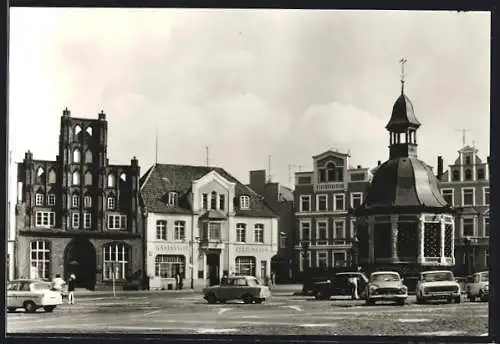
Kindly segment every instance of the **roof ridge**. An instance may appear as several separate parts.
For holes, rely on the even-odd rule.
[[[157,165],[157,163],[155,163],[149,170],[146,174],[146,178],[144,179],[143,183],[140,187],[139,191],[141,192],[142,191],[144,187],[147,183],[154,170]]]

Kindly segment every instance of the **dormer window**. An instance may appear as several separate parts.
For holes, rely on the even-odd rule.
[[[466,165],[470,165],[471,163],[471,156],[467,155],[466,157],[465,155],[465,163]]]
[[[250,207],[250,197],[248,196],[240,196],[240,209],[249,209]]]
[[[460,172],[458,170],[454,170],[452,173],[452,180],[455,181],[459,181],[460,179]]]
[[[178,202],[178,196],[177,192],[169,192],[168,197],[168,205],[171,206],[177,206]]]
[[[472,171],[470,169],[466,169],[465,172],[465,180],[468,181],[472,180]]]

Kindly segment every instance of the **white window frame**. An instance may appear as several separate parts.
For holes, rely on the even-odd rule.
[[[35,226],[38,227],[49,228],[53,228],[55,225],[55,212],[49,211],[37,211],[35,214]]]
[[[91,213],[84,213],[84,215],[83,228],[87,229],[91,228],[92,224],[91,219]]]
[[[461,197],[462,195],[461,203],[463,207],[468,206],[472,206],[476,204],[475,189],[474,187],[462,187],[461,190]],[[467,190],[472,190],[472,194],[473,202],[472,204],[468,204],[466,205],[464,201],[465,201],[465,191]]]
[[[87,208],[91,208],[92,206],[92,197],[88,195],[84,196],[84,207]]]
[[[340,220],[336,219],[333,224],[334,224],[333,231],[333,238],[336,240],[343,240],[347,239],[346,236],[346,223],[345,219]],[[342,223],[343,232],[343,236],[342,238],[338,238],[337,236],[336,227],[337,223]]]
[[[334,211],[345,211],[346,209],[345,194],[343,193],[335,193],[333,197],[334,202],[333,203],[333,207]],[[343,201],[343,209],[337,209],[337,197],[341,197]]]
[[[240,209],[249,209],[250,207],[250,197],[246,195],[242,195],[244,196],[240,196]]]
[[[452,204],[451,202],[450,206],[455,206],[455,201],[454,197],[455,199],[454,193],[455,189],[453,188],[442,188],[440,191],[442,196],[443,196],[444,199],[444,192],[447,191],[451,191],[451,198]]]
[[[320,263],[319,260],[320,254],[324,254],[326,255],[325,260],[325,267],[328,268],[330,267],[328,256],[328,251],[326,250],[317,250],[316,253],[316,266],[319,267],[320,267]]]
[[[304,271],[304,259],[305,261],[302,251],[299,251],[299,267],[300,271]],[[308,263],[308,268],[311,268],[311,263],[312,265],[311,259],[312,255],[310,250],[306,252]]]
[[[129,262],[128,259],[128,255],[132,253],[129,252],[129,248],[124,244],[108,244],[103,247],[103,280],[112,280],[114,273],[116,279],[121,280],[125,280],[127,276],[127,271]],[[116,270],[114,269],[118,264],[118,274],[115,274]],[[122,256],[122,259],[119,259],[119,252]]]
[[[50,278],[51,256],[51,243],[47,240],[35,240],[30,242],[30,267],[35,268],[38,276],[33,276],[31,268],[29,273],[30,278],[37,279],[46,279]],[[42,253],[42,259],[39,259],[39,253]],[[37,257],[33,260],[33,256]]]
[[[328,220],[324,219],[321,219],[316,221],[316,241],[317,245],[326,245],[328,244],[329,236]],[[325,225],[326,237],[324,240],[318,238],[321,236],[319,235],[320,231],[320,224],[324,224]],[[319,242],[321,241],[322,243]]]
[[[483,205],[488,206],[489,206],[489,201],[487,204],[486,201],[486,193],[488,193],[488,199],[490,195],[490,187],[488,186],[482,188],[483,192]]]
[[[311,212],[312,208],[312,201],[311,203],[312,198],[311,195],[300,195],[299,198],[299,208],[300,212]],[[309,203],[309,208],[308,210],[304,210],[303,205],[303,199],[308,199]]]
[[[168,195],[168,205],[171,206],[177,206],[178,202],[178,193],[176,192],[169,192]]]
[[[317,195],[316,196],[316,211],[321,212],[329,211],[328,210],[328,194],[319,194]],[[325,209],[320,209],[319,205],[320,203],[320,198],[324,198],[325,200]]]
[[[336,266],[335,255],[338,254],[343,254],[344,257],[343,260],[344,263],[347,263],[347,252],[345,251],[333,251],[332,254],[332,265],[330,266],[334,267]]]
[[[79,206],[79,197],[80,199],[79,195],[72,195],[71,202],[72,208],[78,208]]]
[[[76,212],[73,212],[71,218],[71,227],[74,229],[79,229],[80,227],[80,213]]]
[[[44,194],[42,193],[38,193],[38,191],[35,195],[35,205],[38,206],[43,206],[44,202]]]
[[[47,204],[50,206],[54,206],[56,202],[55,201],[55,194],[51,193],[49,193],[47,197]]]
[[[303,233],[304,225],[307,225],[309,229],[309,238],[305,239],[307,240],[311,240],[312,232],[312,225],[310,220],[301,220],[300,223],[299,227],[300,229],[299,236],[300,234],[300,240],[303,240],[304,238]]]
[[[186,232],[185,234],[186,227],[185,222],[186,221],[178,220],[174,222],[174,240],[179,241],[184,241]]]
[[[183,255],[160,254],[155,256],[155,276],[161,278],[176,278],[176,271],[181,271],[184,275],[186,270],[185,267],[186,257]]]
[[[107,209],[112,210],[114,210],[116,207],[116,198],[113,196],[111,196],[107,198]]]
[[[127,215],[119,214],[110,214],[108,215],[107,224],[107,228],[110,230],[126,230],[127,228]],[[118,226],[114,226],[117,224],[118,222]],[[112,226],[109,225],[112,224]]]
[[[363,202],[363,192],[351,192],[350,195],[350,204],[351,208],[354,208],[354,200],[355,196],[359,196],[360,202],[360,206]]]
[[[462,237],[465,237],[464,230],[465,219],[472,219],[473,227],[473,231],[472,235],[466,235],[469,236],[473,237],[477,236],[477,220],[475,216],[463,216],[461,220],[461,231]]]
[[[248,274],[255,276],[256,275],[257,267],[257,261],[256,257],[252,256],[239,256],[235,257],[235,275],[237,276],[241,275]],[[249,270],[251,271],[247,273],[248,269]],[[242,267],[246,267],[243,270]]]
[[[156,228],[155,236],[156,240],[167,240],[167,231],[168,221],[166,220],[157,220],[156,223],[155,230]]]
[[[356,220],[354,219],[350,219],[350,227],[351,225],[350,231],[351,237],[352,239],[356,237],[357,233],[356,226]]]
[[[486,234],[486,225],[487,219],[489,223],[490,216],[488,215],[484,215],[483,218],[483,237],[488,237],[490,236]]]
[[[210,206],[209,201],[208,193],[203,193],[201,196],[201,206],[200,208],[204,210],[207,210],[209,207]]]
[[[236,242],[241,243],[245,243],[247,242],[246,233],[246,224],[244,223],[237,223],[236,226]]]
[[[257,243],[262,244],[265,242],[264,235],[264,224],[258,223],[254,225],[254,242]]]

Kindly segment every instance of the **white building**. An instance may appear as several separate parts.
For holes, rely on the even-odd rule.
[[[184,288],[205,285],[218,284],[224,272],[231,274],[253,275],[261,279],[271,274],[271,259],[278,251],[278,216],[263,202],[262,197],[233,177],[221,168],[212,167],[156,164],[150,168],[141,179],[141,199],[146,215],[146,253],[145,262],[150,289],[175,287],[175,275],[178,270],[183,277]]]

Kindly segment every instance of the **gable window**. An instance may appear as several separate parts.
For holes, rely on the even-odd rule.
[[[358,208],[362,203],[362,198],[363,194],[360,192],[354,192],[352,193],[351,194],[351,207],[354,209]]]
[[[106,245],[103,250],[103,270],[104,274],[103,279],[106,280],[112,280],[114,273],[114,278],[120,280],[125,280],[127,276],[128,267],[129,263],[128,261],[129,251],[128,247],[124,244],[120,243],[112,243]]]
[[[246,242],[246,225],[241,223],[238,223],[236,227],[236,241],[239,242]]]
[[[310,230],[311,232],[311,226],[310,222],[301,222],[300,224],[301,230],[300,235],[301,233],[301,240],[309,240],[311,239],[311,235]]]
[[[91,228],[91,214],[89,213],[84,213],[84,228],[87,229]]]
[[[107,207],[110,211],[111,210],[115,209],[116,204],[116,200],[115,197],[108,197],[107,200]]]
[[[80,228],[80,214],[78,213],[72,213],[72,228],[76,229]]]
[[[36,227],[46,227],[50,228],[55,226],[55,212],[38,211],[35,215],[36,219],[35,220]]]
[[[326,211],[327,209],[327,195],[318,195],[317,198],[317,211]]]
[[[85,162],[88,163],[92,163],[93,160],[93,156],[91,150],[87,150],[85,153]]]
[[[477,171],[477,180],[484,180],[485,178],[485,172],[483,168],[478,168]]]
[[[85,174],[85,185],[92,185],[93,181],[93,177],[91,172],[89,171],[88,170]]]
[[[325,245],[327,244],[328,236],[328,231],[327,222],[325,221],[318,221],[317,224],[317,244],[320,245]]]
[[[178,202],[178,196],[177,192],[169,192],[168,197],[168,205],[171,206],[177,206]]]
[[[213,210],[217,209],[217,194],[214,190],[212,193],[211,191],[211,209]]]
[[[334,201],[334,206],[335,206],[334,210],[338,211],[341,210],[345,210],[345,195],[343,194],[335,194],[334,197],[335,203]]]
[[[55,184],[56,182],[56,174],[54,170],[50,170],[49,173],[49,183],[51,184]]]
[[[470,169],[466,169],[465,172],[465,180],[468,181],[472,180],[472,171]]]
[[[483,204],[485,205],[489,205],[490,203],[490,194],[489,187],[484,187],[483,190]]]
[[[208,209],[208,195],[207,193],[203,193],[202,198],[202,209]]]
[[[72,175],[72,184],[75,185],[79,185],[80,183],[80,173],[78,171],[74,171]]]
[[[79,195],[72,195],[72,208],[78,208],[79,204]]]
[[[92,207],[92,197],[87,195],[88,196],[84,196],[84,207],[87,208],[88,208]]]
[[[35,279],[50,279],[50,261],[51,255],[50,242],[43,240],[37,240],[31,242],[30,253],[30,278]]]
[[[81,159],[81,157],[80,150],[77,148],[73,150],[73,163],[80,163]]]
[[[452,189],[442,189],[441,192],[442,196],[449,206],[454,206],[454,190]]]
[[[125,215],[120,215],[114,214],[112,215],[108,215],[108,229],[115,230],[123,230],[127,228],[127,216]]]
[[[107,186],[110,187],[115,187],[116,183],[116,179],[114,175],[115,174],[109,174],[107,180]]]
[[[185,238],[185,222],[183,221],[175,221],[174,226],[174,240],[184,240]]]
[[[254,241],[257,243],[264,243],[264,225],[262,224],[255,224],[254,233]]]
[[[463,218],[462,225],[463,232],[463,236],[474,236],[475,230],[474,218]]]
[[[474,195],[474,188],[462,188],[462,205],[465,206],[470,206],[475,204]]]
[[[465,163],[466,165],[470,165],[471,163],[471,156],[467,155],[466,157],[465,155]]]
[[[167,221],[163,220],[157,220],[156,225],[156,239],[159,240],[167,240]]]
[[[485,237],[489,237],[490,231],[490,227],[489,229],[490,225],[489,216],[485,216],[484,219],[484,235]]]
[[[460,171],[456,170],[455,169],[452,173],[452,181],[460,181]]]
[[[223,194],[219,194],[219,209],[221,210],[225,210],[225,195]]]
[[[43,206],[44,202],[44,195],[41,193],[36,193],[35,198],[35,205],[38,206]]]
[[[307,212],[311,211],[311,196],[309,195],[301,195],[300,198],[300,211],[303,212]]]
[[[343,221],[335,221],[334,224],[334,238],[337,239],[345,239],[345,222]]]
[[[240,208],[243,209],[249,209],[250,207],[250,197],[248,196],[241,196],[240,199]]]
[[[47,204],[50,206],[54,206],[55,204],[55,195],[53,193],[49,193],[51,194],[48,194],[47,200]]]

